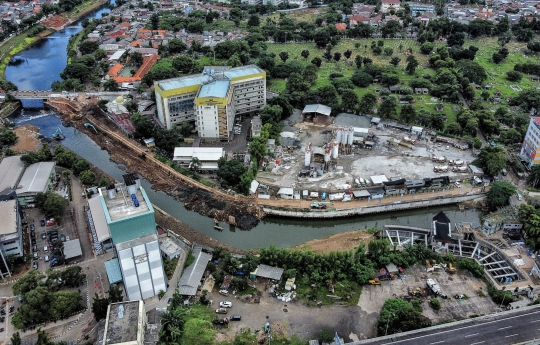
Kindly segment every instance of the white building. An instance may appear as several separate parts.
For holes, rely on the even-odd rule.
[[[158,116],[159,120],[168,130],[185,121],[195,121],[196,128],[201,138],[209,140],[229,140],[232,136],[235,115],[254,112],[266,106],[266,76],[265,71],[254,65],[249,65],[230,69],[223,66],[205,67],[204,73],[154,82]]]
[[[520,157],[526,162],[525,164],[530,168],[534,165],[540,163],[540,117],[534,117],[530,119],[529,126],[525,136],[520,154]]]
[[[17,195],[22,206],[24,206],[28,203],[32,203],[35,195],[41,192],[45,193],[51,190],[53,183],[56,181],[55,162],[40,162],[38,163],[34,163],[27,167],[16,189]]]
[[[21,156],[12,156],[8,157],[4,157],[0,163],[0,192],[7,188],[16,189],[17,186],[25,167],[24,163],[20,159]]]
[[[197,158],[202,165],[198,168],[201,170],[218,170],[218,165],[217,163],[219,159],[225,156],[225,153],[222,147],[177,147],[174,151],[174,156],[173,161],[183,166],[190,167],[193,158]]]
[[[396,11],[400,9],[400,6],[401,4],[399,0],[381,0],[381,9],[383,13],[385,13],[393,10]]]

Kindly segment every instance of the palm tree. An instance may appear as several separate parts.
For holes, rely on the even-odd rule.
[[[186,320],[186,315],[185,311],[180,306],[175,309],[169,310],[163,314],[161,322],[162,327],[159,333],[159,337],[160,343],[169,344],[173,344],[178,342],[181,338],[183,332],[183,328]]]

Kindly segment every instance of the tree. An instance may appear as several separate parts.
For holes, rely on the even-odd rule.
[[[397,101],[395,97],[391,96],[388,96],[383,99],[383,102],[382,102],[378,113],[381,117],[389,119],[394,119],[394,120],[398,118],[397,109]]]
[[[517,71],[511,71],[506,71],[507,79],[514,82],[518,82],[521,81],[523,74]]]
[[[496,209],[498,207],[506,206],[510,197],[516,193],[516,187],[510,183],[506,181],[495,181],[486,195],[487,201],[489,205],[492,210]]]
[[[324,343],[331,343],[334,339],[334,334],[331,330],[327,329],[323,329],[317,333],[317,339],[318,339]]]
[[[406,60],[407,61],[406,70],[409,74],[413,75],[415,71],[419,64],[414,55],[409,55]]]
[[[378,336],[382,336],[399,332],[404,332],[417,329],[431,326],[431,321],[422,315],[421,305],[419,308],[415,308],[410,302],[399,298],[391,298],[386,300],[380,314],[377,328]]]
[[[176,54],[180,53],[186,50],[187,48],[186,44],[181,40],[177,38],[173,38],[168,41],[167,49],[169,53],[173,55]]]
[[[140,52],[136,51],[130,53],[130,58],[133,63],[138,66],[142,65],[142,64],[144,60],[143,56]]]
[[[391,56],[393,53],[393,49],[388,47],[386,47],[385,49],[384,47],[384,51],[383,49],[385,55],[387,56]]]
[[[15,332],[11,337],[10,339],[11,345],[21,345],[22,343],[22,341],[19,332]]]
[[[82,55],[91,54],[95,52],[95,51],[99,49],[99,42],[95,41],[85,40],[81,42],[80,42],[78,46],[78,48]]]
[[[281,119],[282,108],[278,105],[266,105],[260,112],[261,119],[263,124],[271,123],[272,124],[278,124]],[[298,79],[302,80],[302,78],[299,74],[293,73],[292,77],[289,81],[292,79]],[[296,86],[290,86],[294,91],[298,90],[293,88],[298,86]],[[289,90],[289,82],[288,81],[287,86]],[[308,87],[309,89],[309,84]]]
[[[371,93],[366,93],[360,100],[359,105],[359,109],[360,109],[362,113],[372,114],[376,104],[377,104],[377,100],[376,96]]]
[[[250,27],[257,27],[261,24],[260,23],[259,15],[255,14],[252,14],[249,18],[248,23],[247,21],[247,26]]]
[[[400,58],[396,57],[392,57],[391,61],[390,59],[390,64],[394,66],[395,67],[397,67],[399,64],[401,60]]]
[[[111,77],[112,78],[107,79],[105,83],[103,85],[104,90],[107,91],[119,91],[119,86],[117,82]]]
[[[308,58],[310,54],[309,50],[303,50],[301,51],[301,55],[304,59],[308,59]]]
[[[238,54],[234,53],[229,59],[227,63],[230,66],[234,68],[235,67],[236,67],[242,66],[242,63],[238,55]]]
[[[424,42],[420,48],[421,53],[426,55],[430,54],[433,50],[434,48],[434,44],[430,42]]]
[[[346,59],[350,59],[351,55],[352,55],[352,51],[348,49],[342,54],[344,55]]]
[[[355,58],[355,64],[358,70],[359,69],[360,69],[362,65],[363,61],[363,58],[359,55],[358,54]]]
[[[217,175],[221,182],[221,186],[224,188],[230,188],[234,189],[240,182],[241,177],[246,170],[244,166],[241,162],[234,160],[227,161],[225,158],[220,158],[218,161],[218,166]],[[258,161],[262,156],[255,157],[251,156]],[[266,146],[264,150],[266,151]]]
[[[10,146],[15,144],[18,138],[16,134],[12,131],[7,129],[0,129],[0,148],[3,146]]]
[[[123,300],[123,294],[122,292],[117,285],[111,285],[108,291],[107,291],[109,302],[112,303],[122,302]]]
[[[283,51],[279,53],[279,55],[280,59],[284,62],[286,62],[289,57],[289,53],[285,51]]]
[[[314,84],[318,77],[317,71],[317,67],[313,65],[309,64],[311,65],[306,66],[302,74],[302,76],[306,82],[312,85]]]
[[[71,266],[60,272],[61,273],[61,277],[64,285],[70,288],[78,287],[81,286],[84,281],[86,277],[86,275],[82,272],[82,268],[79,266]]]
[[[339,61],[341,58],[341,53],[337,52],[335,52],[333,56],[333,58],[336,62],[340,62]]]
[[[500,147],[486,146],[480,152],[478,156],[478,160],[480,161],[481,165],[488,174],[492,176],[497,176],[502,170],[506,165],[506,157],[503,148]]]
[[[322,63],[322,60],[318,57],[314,57],[316,58],[312,59],[311,64],[312,64],[318,67],[319,69]]]
[[[96,180],[96,175],[92,171],[86,170],[82,172],[81,173],[79,176],[80,179],[82,184],[88,186],[92,186],[95,184]]]
[[[47,192],[47,196],[42,208],[45,214],[50,214],[54,217],[57,222],[60,222],[65,208],[69,205],[69,201],[60,195],[55,193]]]
[[[106,318],[109,304],[110,304],[108,298],[99,298],[99,297],[96,292],[92,305],[91,310],[95,317],[96,321],[100,321],[102,319]]]
[[[37,333],[37,338],[36,345],[54,345],[54,342],[50,339],[50,335],[44,330],[41,330],[41,328],[38,328]]]
[[[348,89],[346,89],[341,93],[342,99],[341,108],[347,110],[356,111],[359,101],[358,95],[352,90]]]
[[[366,87],[370,85],[373,81],[373,77],[369,74],[365,72],[361,71],[356,71],[351,78],[351,82],[352,81],[354,85],[361,87]]]
[[[475,62],[467,59],[462,59],[464,60],[459,60],[456,64],[456,66],[463,76],[466,76],[470,81],[478,84],[482,84],[487,78],[487,74],[485,70],[482,66]]]
[[[162,316],[161,324],[161,328],[159,334],[159,339],[160,343],[167,344],[175,344],[181,339],[186,321],[186,313],[184,309],[180,308],[175,308],[173,309],[168,309]]]
[[[401,106],[401,111],[400,116],[401,120],[407,123],[411,123],[415,121],[417,116],[416,112],[415,107],[409,104],[408,104]]]
[[[23,296],[30,291],[34,289],[38,286],[40,281],[44,278],[43,274],[36,270],[30,270],[13,285],[12,289],[14,294],[17,295]]]

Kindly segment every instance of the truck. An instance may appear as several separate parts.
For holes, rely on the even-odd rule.
[[[466,173],[468,169],[466,168],[468,167],[455,167],[451,170],[454,172]]]
[[[426,280],[427,287],[435,294],[445,299],[447,298],[447,295],[443,293],[442,292],[440,287],[435,280],[430,278]]]
[[[432,159],[433,162],[442,163],[446,162],[446,157],[442,156],[433,156]]]
[[[447,172],[448,170],[448,166],[435,166],[434,168],[434,172]]]

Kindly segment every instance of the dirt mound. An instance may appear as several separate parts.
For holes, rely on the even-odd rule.
[[[62,28],[69,20],[58,15],[55,15],[42,21],[41,24],[45,26],[45,27],[52,28],[56,30],[58,30]]]
[[[354,249],[361,243],[367,244],[375,235],[368,234],[366,230],[357,230],[333,235],[326,238],[313,240],[299,246],[296,248],[305,249],[310,249],[317,253],[328,253],[334,251],[348,251]]]
[[[14,130],[18,138],[14,146],[9,147],[19,154],[23,154],[28,152],[35,151],[39,150],[41,147],[41,143],[39,139],[40,135],[39,132],[39,128],[35,126],[26,124],[18,127]]]

